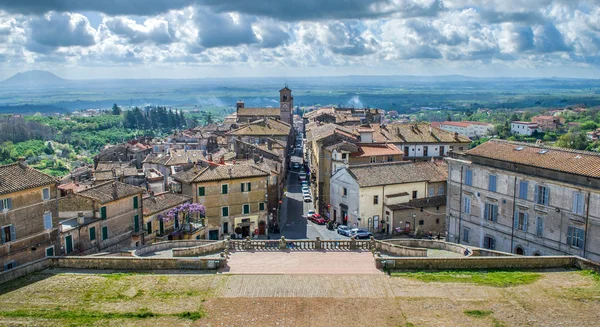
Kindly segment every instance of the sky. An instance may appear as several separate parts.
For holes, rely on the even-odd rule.
[[[469,76],[564,77],[598,78],[600,74],[600,0],[125,0],[0,0],[0,80],[18,72],[36,69],[50,71],[64,78],[79,79],[112,78],[157,78],[341,76],[350,75],[439,75],[460,74]]]

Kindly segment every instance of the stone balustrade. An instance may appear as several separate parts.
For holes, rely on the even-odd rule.
[[[341,250],[345,250],[349,251],[354,250],[359,250],[370,251],[373,247],[376,241],[368,240],[357,240],[353,239],[345,240],[322,240],[318,237],[314,240],[287,240],[284,238],[277,240],[255,240],[251,239],[241,240],[229,240],[229,250],[234,251],[261,251],[270,250],[274,251],[283,250],[324,250],[328,251]]]

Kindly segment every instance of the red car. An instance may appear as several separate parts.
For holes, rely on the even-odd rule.
[[[324,225],[326,222],[326,221],[320,214],[316,213],[309,218],[309,219],[315,223],[320,225]]]

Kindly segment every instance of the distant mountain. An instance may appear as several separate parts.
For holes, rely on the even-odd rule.
[[[6,85],[21,85],[26,86],[49,85],[54,85],[64,83],[68,81],[52,73],[47,71],[35,70],[24,72],[18,73],[0,83]]]

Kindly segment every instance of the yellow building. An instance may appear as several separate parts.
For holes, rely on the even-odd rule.
[[[267,204],[268,200],[267,193],[270,173],[248,162],[243,163],[222,165],[214,164],[208,167],[195,167],[189,170],[174,175],[174,179],[181,183],[182,194],[192,197],[194,203],[203,204],[206,208],[206,239],[222,239],[228,235],[233,234],[237,237],[267,235],[268,211]]]
[[[151,244],[158,238],[161,240],[169,234],[178,229],[183,222],[181,216],[176,219],[163,219],[169,211],[187,202],[191,202],[191,197],[182,194],[170,193],[164,193],[156,194],[150,193],[148,197],[143,198],[143,222],[146,233],[145,240],[145,244]],[[196,230],[200,231],[202,229],[192,224],[191,229],[185,234],[193,234]]]

